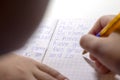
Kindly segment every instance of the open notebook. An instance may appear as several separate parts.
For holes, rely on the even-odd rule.
[[[95,21],[96,20],[86,19],[67,19],[63,20],[49,20],[42,23],[35,33],[28,42],[25,47],[24,47],[20,50],[17,51],[17,54],[23,55],[29,57],[30,57],[38,61],[48,65],[53,68],[57,70],[68,77],[71,80],[120,80],[118,74],[117,76],[112,74],[104,75],[97,74],[95,70],[89,65],[83,57],[82,54],[83,49],[79,46],[79,41],[81,36],[87,33],[93,25]]]

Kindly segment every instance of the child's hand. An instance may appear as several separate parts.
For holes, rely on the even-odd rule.
[[[89,33],[91,34],[88,34],[82,37],[80,43],[83,48],[89,52],[90,52],[90,56],[93,61],[94,59],[98,72],[105,73],[106,73],[110,71],[120,74],[120,30],[118,30],[116,31],[109,35],[111,36],[107,37],[97,37],[95,36],[101,29],[107,25],[110,20],[111,22],[111,19],[115,16],[110,15],[108,16],[104,16],[99,19]]]
[[[28,58],[14,54],[10,54],[2,56],[0,58],[0,80],[64,80],[67,78],[65,77],[55,70],[43,64],[37,62],[29,58]]]

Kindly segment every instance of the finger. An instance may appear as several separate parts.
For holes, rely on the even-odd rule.
[[[80,43],[81,47],[82,47],[89,52],[95,57],[98,59],[101,58],[102,60],[103,56],[106,57],[109,55],[104,53],[108,53],[109,50],[108,49],[109,44],[110,46],[108,38],[99,38],[93,35],[89,34],[88,34],[82,37],[81,38]]]
[[[103,30],[103,26],[104,27],[111,21],[114,16],[112,15],[106,15],[108,16],[103,16],[99,19],[98,20],[93,27],[89,32],[90,34],[94,34],[95,35],[101,31],[102,28]]]
[[[97,72],[104,74],[108,73],[109,72],[111,71],[101,63],[91,54],[90,53],[90,58],[95,62],[96,68],[94,68],[98,71]]]
[[[45,72],[42,71],[37,68],[35,69],[33,74],[36,79],[39,80],[58,80]]]
[[[92,60],[96,61],[97,60],[90,52],[89,56]]]
[[[110,70],[99,62],[99,61],[96,60],[95,62],[96,68],[99,73],[105,74],[110,72]]]
[[[82,35],[80,42],[81,47],[93,54],[93,51],[95,54],[96,48],[97,46],[98,48],[98,40],[100,40],[96,37],[92,35],[88,34],[83,36]]]
[[[39,69],[45,72],[59,80],[67,80],[68,78],[62,75],[62,74],[55,70],[51,68],[44,64],[40,65],[42,64],[39,64],[37,65]]]

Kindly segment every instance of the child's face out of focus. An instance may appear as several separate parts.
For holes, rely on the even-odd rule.
[[[27,40],[31,35],[34,31],[40,22],[42,18],[46,8],[48,1],[49,0],[1,0],[0,3],[0,54],[8,53],[10,51],[14,50],[23,46]]]

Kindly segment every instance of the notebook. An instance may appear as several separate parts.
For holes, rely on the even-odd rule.
[[[61,73],[66,76],[71,80],[120,80],[119,76],[111,73],[106,75],[102,75],[97,73],[91,64],[87,64],[91,62],[88,58],[84,58],[82,54],[83,49],[80,47],[79,42],[80,39],[82,35],[86,34],[91,28],[95,22],[97,20],[93,19],[62,19],[60,20],[51,20],[43,21],[38,28],[26,45],[21,49],[15,52],[18,54],[25,56],[30,57],[51,67],[57,70]],[[88,55],[85,56],[88,57]]]

